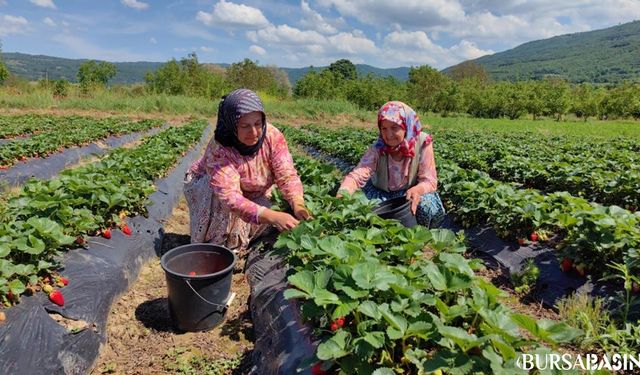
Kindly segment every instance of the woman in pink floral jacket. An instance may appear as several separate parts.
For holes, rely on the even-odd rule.
[[[238,89],[225,96],[219,106],[215,135],[209,144],[203,157],[193,164],[187,176],[185,194],[190,212],[191,242],[209,242],[233,249],[245,249],[250,241],[263,231],[269,224],[281,231],[294,228],[302,220],[308,219],[310,215],[304,204],[302,184],[296,171],[283,134],[276,128],[267,122],[261,100],[254,92],[246,89]],[[271,193],[274,181],[292,208],[294,215],[269,209]]]

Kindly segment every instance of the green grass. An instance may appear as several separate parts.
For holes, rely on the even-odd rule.
[[[508,133],[521,132],[536,133],[542,136],[566,135],[579,137],[584,136],[596,136],[608,138],[617,136],[634,137],[640,137],[640,122],[629,120],[618,120],[602,121],[590,120],[586,122],[581,120],[556,122],[550,119],[534,120],[484,119],[461,117],[440,117],[426,115],[421,117],[424,123],[428,124],[436,130],[445,128],[450,129],[481,130],[499,133],[504,132]]]
[[[371,119],[375,120],[376,116],[375,112],[361,110],[355,105],[347,101],[341,100],[323,100],[301,99],[280,100],[273,98],[266,98],[265,103],[265,109],[268,115],[278,119],[299,118],[303,118],[311,120],[318,120],[337,115],[351,117],[365,121]]]
[[[125,114],[143,113],[184,114],[209,117],[217,114],[217,100],[180,96],[145,94],[142,86],[117,86],[111,89],[102,89],[83,96],[77,86],[71,86],[67,98],[56,98],[47,90],[31,84],[24,84],[20,86],[4,87],[0,88],[0,108],[41,109],[75,109],[119,112]],[[631,120],[616,120],[604,121],[590,120],[586,122],[571,117],[566,121],[557,122],[552,119],[543,119],[534,121],[529,119],[512,120],[504,119],[479,119],[466,116],[456,117],[442,117],[432,114],[419,113],[424,125],[427,124],[437,130],[444,128],[457,128],[495,132],[530,132],[546,136],[560,135],[613,137],[618,136],[640,138],[640,122]],[[376,112],[359,109],[356,105],[345,100],[282,99],[259,93],[264,102],[268,117],[276,120],[303,119],[314,121],[320,121],[331,118],[348,124],[351,119],[370,123],[372,128],[375,126]]]
[[[143,113],[186,114],[212,116],[217,112],[217,103],[205,98],[198,98],[182,96],[154,95],[133,95],[127,92],[103,90],[84,95],[74,90],[65,98],[56,98],[50,93],[44,90],[35,88],[18,92],[14,89],[2,88],[0,92],[0,108],[39,109],[73,109],[107,111],[116,111],[124,114]]]

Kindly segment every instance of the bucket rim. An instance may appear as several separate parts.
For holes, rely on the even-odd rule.
[[[390,206],[399,205],[395,207],[384,213],[394,213],[404,209],[412,203],[406,199],[406,195],[405,195],[389,199],[382,202],[373,209],[373,212],[377,214],[381,211]]]
[[[169,275],[186,279],[204,280],[225,274],[233,270],[237,261],[237,257],[235,253],[226,247],[221,245],[217,245],[208,243],[192,243],[183,245],[173,248],[162,255],[160,261],[162,269]],[[217,272],[203,275],[189,276],[191,275],[176,272],[168,268],[166,264],[170,254],[179,250],[190,247],[195,247],[197,246],[203,246],[221,249],[231,254],[232,256],[232,261],[229,266]]]

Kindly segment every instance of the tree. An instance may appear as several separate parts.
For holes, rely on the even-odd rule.
[[[564,78],[548,77],[542,81],[544,89],[544,95],[545,107],[548,111],[547,115],[553,115],[558,122],[566,114],[570,106],[569,87],[567,82]]]
[[[309,70],[301,79],[297,81],[294,91],[294,96],[304,98],[327,99],[336,99],[342,96],[344,80],[340,76],[327,69],[325,69],[320,72]]]
[[[261,67],[255,62],[249,59],[245,59],[241,62],[232,64],[227,70],[227,79],[230,86],[234,88],[247,88],[256,91],[264,91],[281,97],[288,95],[290,86],[287,78],[281,73],[277,73],[278,69],[274,67]]]
[[[357,79],[357,70],[354,64],[350,60],[346,59],[340,59],[330,64],[328,68],[330,71],[336,74],[343,79],[348,80],[352,80]]]
[[[7,67],[2,58],[2,43],[0,40],[0,84],[4,83],[4,81],[8,78],[10,73]]]
[[[534,120],[536,120],[538,116],[542,114],[546,111],[545,103],[545,92],[543,82],[539,81],[526,81],[523,85],[525,92],[525,108],[529,114],[531,114]]]
[[[437,102],[442,100],[442,91],[447,92],[450,79],[433,68],[427,65],[424,65],[416,68],[412,67],[409,72],[408,90],[413,102],[417,108],[426,111],[435,111],[437,106]]]
[[[147,89],[152,92],[173,95],[199,96],[213,99],[221,97],[228,89],[224,70],[218,67],[200,64],[195,53],[191,53],[186,57],[182,58],[179,63],[174,58],[163,65],[154,72],[145,74],[145,81]]]
[[[89,60],[80,65],[77,75],[78,80],[81,86],[85,88],[94,85],[106,85],[108,81],[116,75],[117,69],[115,65],[111,63],[103,61],[99,63],[93,60]]]
[[[484,83],[488,82],[490,80],[487,72],[483,66],[473,61],[466,61],[451,68],[448,74],[455,81],[459,82],[470,79],[474,79]]]
[[[572,102],[572,110],[575,115],[582,118],[587,121],[589,117],[597,116],[600,111],[601,105],[604,95],[604,91],[601,89],[596,89],[590,84],[580,84],[575,87],[572,94],[573,99]]]

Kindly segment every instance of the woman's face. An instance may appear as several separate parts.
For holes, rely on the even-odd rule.
[[[258,143],[259,140],[262,135],[262,113],[257,111],[256,111],[245,114],[241,116],[236,125],[237,133],[238,138],[241,143],[247,146],[252,146]]]
[[[394,147],[398,146],[404,139],[406,131],[398,124],[394,122],[387,120],[383,120],[381,123],[380,130],[382,138],[384,142],[387,146]]]

